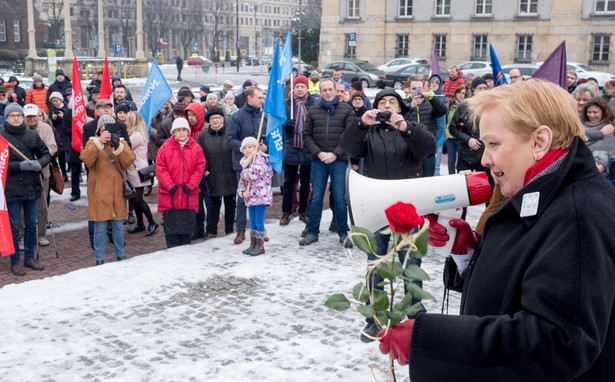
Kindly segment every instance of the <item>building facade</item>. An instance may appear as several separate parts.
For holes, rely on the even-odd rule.
[[[0,49],[4,49],[12,51],[21,50],[28,51],[28,29],[27,6],[26,1],[21,1],[13,2],[5,0],[0,0]],[[36,45],[42,47],[48,41],[48,28],[47,15],[44,10],[42,0],[33,1],[34,19],[36,32],[35,37]]]
[[[472,60],[489,60],[489,43],[493,45],[501,64],[542,62],[565,39],[567,50],[567,59],[589,65],[597,70],[615,73],[615,57],[610,54],[611,38],[615,30],[615,0],[323,0],[319,62],[320,67],[332,61],[352,58],[369,61],[375,65],[381,65],[396,57],[406,56],[430,58],[434,43],[442,67],[457,64]]]

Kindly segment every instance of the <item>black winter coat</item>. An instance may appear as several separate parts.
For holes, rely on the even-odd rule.
[[[464,101],[458,105],[449,125],[449,131],[452,136],[458,140],[458,146],[457,151],[459,158],[471,165],[480,165],[482,156],[484,151],[484,146],[482,142],[479,150],[473,150],[469,147],[468,142],[470,138],[474,138],[480,140],[480,130],[472,121],[469,117],[469,113],[466,101]]]
[[[159,148],[171,137],[171,132],[170,132],[174,118],[172,113],[170,117],[162,121],[157,131],[157,135],[155,139],[156,146]]]
[[[67,143],[69,144],[71,143],[66,141],[65,137],[63,133],[64,123],[64,118],[67,112],[67,107],[63,104],[61,108],[57,108],[53,105],[50,109],[49,116],[50,125],[52,126],[56,143],[58,147],[57,152],[57,156],[61,155],[67,148]],[[63,116],[61,119],[59,116],[54,120],[52,115],[56,112],[63,112]]]
[[[72,148],[72,109],[66,109],[64,116],[62,128],[62,134],[66,143],[66,149],[68,153],[68,163],[80,164],[82,162],[80,158],[80,153]]]
[[[448,111],[448,107],[438,97],[434,96],[431,100],[425,99],[421,104],[414,108],[410,107],[410,102],[408,103],[409,111],[405,116],[406,120],[419,122],[425,125],[430,133],[436,138],[436,118],[446,115]],[[432,152],[435,153],[436,149]]]
[[[297,148],[293,147],[293,140],[295,128],[296,115],[296,103],[293,115],[295,119],[289,119],[283,125],[283,138],[284,142],[283,155],[283,163],[291,165],[310,165],[311,161],[310,155],[304,145],[302,148]],[[315,103],[316,102],[313,96],[309,95],[305,105],[308,112]],[[288,118],[290,118],[290,99],[286,99],[286,110]]]
[[[208,195],[215,197],[219,197],[233,195],[237,192],[237,177],[232,168],[232,152],[226,144],[225,137],[226,129],[224,125],[219,131],[210,128],[200,133],[197,138],[197,142],[203,149],[203,153],[206,160],[205,172],[209,171],[209,174],[204,178],[206,182]]]
[[[65,89],[73,87],[72,86],[71,80],[67,76],[63,82],[58,82],[57,80],[52,84],[49,87],[47,95],[47,104],[50,110],[52,109],[53,105],[50,100],[50,96],[51,96],[53,92],[59,92],[64,97],[63,101],[65,105],[68,103],[67,97],[65,95]]]
[[[592,154],[578,136],[572,148],[555,171],[535,178],[508,201],[486,221],[484,234],[464,275],[460,317],[421,313],[416,319],[411,341],[410,374],[412,382],[431,381],[579,381],[603,382],[615,380],[615,241],[610,223],[615,215],[615,189],[597,172]],[[540,192],[536,216],[519,217],[525,195]]]
[[[436,146],[435,138],[429,133],[424,125],[414,122],[406,121],[408,129],[405,133],[385,124],[380,124],[369,126],[354,124],[345,131],[340,145],[350,157],[364,157],[363,174],[368,177],[379,179],[399,179],[416,178],[422,176],[422,167],[421,160],[428,156]]]
[[[38,199],[42,190],[41,177],[41,172],[27,171],[22,171],[18,165],[25,160],[11,148],[9,150],[9,161],[7,169],[6,182],[4,192],[7,203],[22,201],[28,201]],[[0,129],[0,134],[30,160],[38,160],[42,168],[48,165],[51,159],[47,146],[35,131],[30,129],[23,123],[19,126],[14,126],[5,121],[2,129]]]
[[[343,133],[356,122],[353,108],[349,105],[338,101],[335,113],[332,117],[327,110],[319,103],[314,105],[309,111],[304,126],[303,137],[304,145],[310,154],[313,161],[319,160],[318,155],[321,152],[334,152],[337,156],[337,160],[341,160],[346,161],[348,157],[346,153],[342,148],[340,143]]]
[[[254,109],[247,102],[241,109],[230,116],[229,117],[226,122],[226,142],[228,147],[232,150],[233,166],[233,171],[241,171],[242,168],[239,162],[243,156],[240,150],[242,141],[245,138],[251,136],[256,137],[258,133],[260,120],[262,115],[262,111]],[[262,138],[266,136],[266,125],[267,117],[265,117],[261,133]]]

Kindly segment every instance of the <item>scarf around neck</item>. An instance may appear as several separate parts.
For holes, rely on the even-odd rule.
[[[295,102],[296,103],[295,110],[296,121],[295,126],[293,137],[292,148],[303,148],[303,143],[302,139],[303,127],[307,114],[307,110],[305,104],[308,98],[308,94],[303,97],[296,99]]]
[[[527,170],[524,180],[524,186],[528,184],[529,182],[546,169],[551,165],[557,160],[569,152],[571,150],[568,148],[562,148],[558,149],[555,149],[546,154],[542,159],[537,162]]]
[[[332,117],[335,114],[336,110],[336,105],[337,105],[339,101],[337,96],[335,96],[332,101],[327,101],[323,98],[322,97],[320,102],[321,104],[329,113]]]

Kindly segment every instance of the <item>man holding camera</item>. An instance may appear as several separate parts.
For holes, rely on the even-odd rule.
[[[436,119],[447,114],[448,110],[445,104],[437,97],[435,97],[433,93],[424,91],[424,85],[425,77],[421,75],[411,75],[408,80],[410,87],[412,96],[410,104],[410,110],[406,116],[408,120],[419,122],[427,127],[428,131],[436,138]],[[422,162],[422,174],[424,177],[433,176],[435,172],[436,160],[436,148],[434,147],[431,153],[424,158]]]
[[[406,179],[420,177],[422,172],[421,160],[431,154],[436,148],[435,138],[422,123],[410,120],[404,117],[408,111],[407,105],[400,95],[393,89],[387,89],[379,92],[376,96],[374,102],[375,109],[366,111],[358,121],[347,129],[340,143],[343,150],[351,157],[357,157],[364,156],[363,176],[378,179]],[[376,255],[383,255],[387,253],[389,243],[391,235],[383,235],[376,231],[377,249]],[[379,330],[373,319],[366,319],[367,323],[364,332],[372,337],[376,336]],[[384,280],[373,271],[369,285],[375,286]],[[406,251],[398,251],[399,261],[404,263]],[[361,338],[365,343],[373,340],[362,334]],[[368,260],[375,260],[377,256],[368,252]],[[420,266],[420,259],[413,259],[409,262]]]

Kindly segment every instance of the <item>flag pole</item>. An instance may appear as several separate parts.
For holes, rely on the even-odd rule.
[[[291,72],[290,91],[290,119],[294,119],[294,72]]]
[[[253,159],[251,160],[254,160],[260,145],[260,138],[262,131],[262,126],[264,121],[265,113],[263,110],[262,113],[261,119],[259,123],[259,127],[257,135],[257,145],[258,143],[257,149],[252,155]],[[248,183],[246,191],[250,192],[249,191],[251,186],[251,179]]]
[[[28,162],[30,162],[32,161],[23,154],[23,153],[7,140],[8,146],[12,149],[20,156],[25,160]]]

